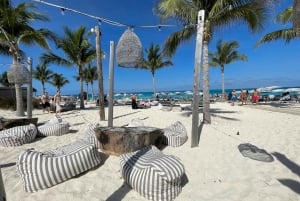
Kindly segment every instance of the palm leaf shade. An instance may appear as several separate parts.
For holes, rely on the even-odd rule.
[[[120,67],[131,68],[138,68],[142,66],[143,58],[143,54],[142,45],[139,38],[138,37],[131,29],[127,29],[122,35],[119,40],[118,45],[117,43],[116,54],[117,62]]]

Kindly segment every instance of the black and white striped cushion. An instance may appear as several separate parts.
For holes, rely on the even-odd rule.
[[[182,145],[188,140],[187,131],[184,125],[179,121],[178,121],[176,122],[168,127],[167,126],[164,130],[164,141],[163,139],[164,144],[169,145],[175,147],[181,146]]]
[[[35,138],[37,134],[37,129],[35,125],[34,124],[30,124],[28,125],[18,126],[0,131],[0,145],[5,147],[14,146],[20,146],[24,144],[32,142]]]
[[[146,147],[139,151],[124,154],[120,155],[120,160],[122,175],[126,182],[135,190],[140,194],[146,198],[151,200],[158,201],[167,201],[174,200],[180,193],[182,188],[181,184],[181,180],[185,172],[184,167],[177,157],[164,154],[153,145]]]
[[[43,125],[39,126],[38,127],[38,135],[39,137],[54,136],[60,136],[65,134],[69,132],[70,124],[68,122],[64,122],[64,121],[60,123],[47,123]]]
[[[63,119],[59,116],[54,116],[54,117],[47,121],[46,123],[56,124],[57,123],[62,123],[63,121]]]
[[[98,149],[100,149],[100,143],[96,136],[95,132],[95,128],[99,126],[99,124],[97,123],[91,124],[93,123],[89,124],[84,132],[83,140],[84,140],[92,144]]]
[[[82,140],[79,140],[74,143],[45,152],[44,153],[33,150],[27,150],[19,156],[17,163],[17,169],[22,179],[24,186],[25,192],[34,192],[43,189],[51,187],[62,182],[71,178],[96,166],[99,165],[101,161],[100,154],[94,146]]]

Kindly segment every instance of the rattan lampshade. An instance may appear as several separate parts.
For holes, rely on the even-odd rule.
[[[131,68],[138,68],[142,66],[143,58],[143,52],[142,45],[139,38],[138,37],[131,29],[127,29],[122,35],[117,45],[116,52],[116,54],[117,62],[120,67]]]
[[[8,70],[7,75],[9,83],[18,83],[16,84],[28,83],[32,80],[29,79],[31,78],[29,70],[23,65],[19,63],[15,63],[17,64],[12,64]]]

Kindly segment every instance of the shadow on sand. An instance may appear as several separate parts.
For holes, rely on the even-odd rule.
[[[286,156],[280,153],[276,152],[275,152],[271,154],[274,155],[278,161],[279,161],[284,165],[291,171],[299,177],[300,177],[300,166],[286,157]],[[286,186],[296,193],[299,194],[300,194],[300,182],[295,180],[289,179],[278,179],[278,181],[282,184]]]

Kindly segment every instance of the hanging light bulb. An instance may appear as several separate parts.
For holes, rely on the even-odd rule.
[[[102,20],[100,19],[98,19],[98,25],[101,25],[102,24]]]
[[[64,15],[65,8],[61,8],[61,14]]]

